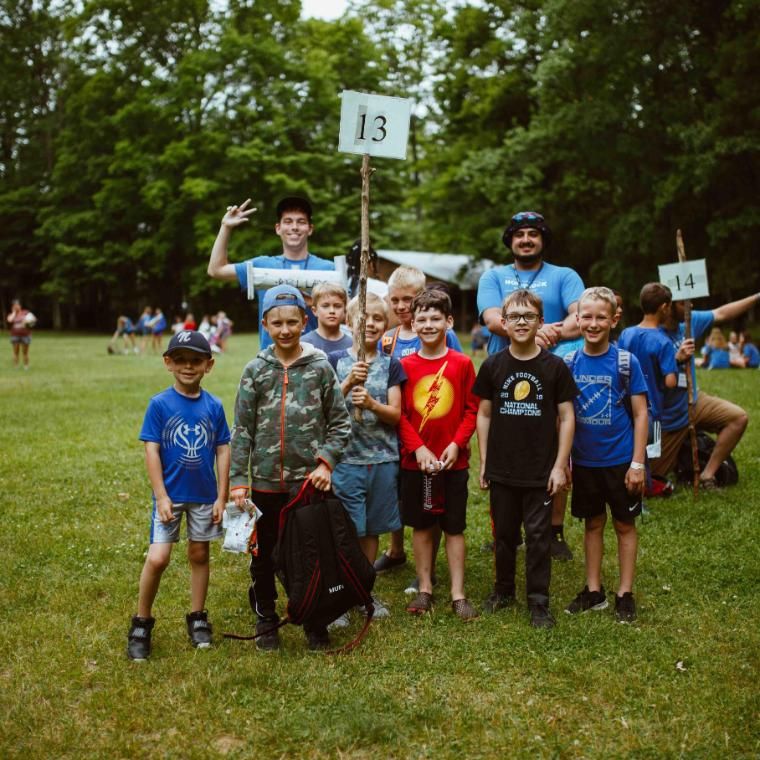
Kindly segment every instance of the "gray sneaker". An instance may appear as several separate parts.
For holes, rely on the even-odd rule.
[[[386,605],[375,596],[372,596],[372,601],[374,608],[373,619],[381,619],[390,617],[390,612]],[[363,614],[366,618],[367,612],[364,606],[357,606],[356,609]]]
[[[330,623],[328,624],[327,629],[328,631],[346,628],[350,625],[349,615],[347,611],[341,615]]]
[[[415,577],[411,583],[405,588],[404,593],[408,595],[415,595],[419,593],[419,579]],[[433,586],[437,585],[437,578],[434,572],[431,577],[432,584]]]

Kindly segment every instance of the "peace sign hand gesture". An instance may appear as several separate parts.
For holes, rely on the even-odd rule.
[[[228,206],[225,214],[222,220],[222,225],[231,228],[236,227],[248,222],[249,218],[257,209],[248,207],[252,199],[248,198],[240,206]]]

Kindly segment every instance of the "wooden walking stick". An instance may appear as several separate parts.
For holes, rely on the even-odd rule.
[[[692,454],[693,476],[693,497],[698,499],[700,473],[698,456],[697,439],[695,420],[696,412],[695,405],[696,401],[692,370],[693,357],[687,361],[686,377],[688,405],[688,425]],[[683,300],[684,308],[684,323],[685,327],[684,336],[685,340],[692,338],[691,325],[691,316],[692,304],[690,299]],[[686,255],[681,230],[677,228],[676,239],[679,263],[686,262]]]
[[[370,155],[365,153],[362,160],[361,176],[362,180],[361,205],[361,252],[358,295],[359,303],[359,325],[360,341],[357,347],[357,355],[358,361],[364,362],[366,358],[365,348],[366,326],[366,299],[369,262],[369,195],[371,174],[375,171],[370,165]],[[362,409],[357,406],[354,410],[354,417],[357,422],[362,422]]]

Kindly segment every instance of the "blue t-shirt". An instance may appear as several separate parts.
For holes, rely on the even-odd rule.
[[[708,369],[722,369],[731,368],[729,351],[726,349],[716,348],[712,347],[708,353],[709,360],[706,367]]]
[[[167,326],[167,322],[165,317],[162,312],[159,316],[154,316],[150,326],[153,334],[159,334],[163,332]]]
[[[328,354],[351,348],[353,345],[353,340],[351,336],[344,334],[338,340],[330,340],[323,338],[315,329],[301,336],[301,343],[308,343]]]
[[[416,334],[413,338],[405,339],[398,337],[393,345],[392,355],[396,360],[416,353],[422,348],[422,342]],[[449,329],[446,333],[446,346],[458,352],[463,353],[461,345],[456,334],[453,330]],[[392,338],[397,328],[393,328],[385,333],[385,337],[389,336]],[[378,344],[378,351],[382,352],[382,340]]]
[[[572,461],[584,467],[600,467],[620,465],[632,461],[634,440],[632,419],[624,402],[626,393],[618,368],[617,347],[610,345],[606,353],[598,356],[591,356],[582,351],[575,353],[571,369],[579,394],[574,400],[576,424],[572,450]],[[637,358],[632,354],[630,370],[630,395],[646,394],[647,386]]]
[[[230,442],[230,434],[221,401],[213,395],[202,389],[199,398],[188,398],[171,387],[151,398],[144,419],[139,439],[160,444],[160,453],[165,487],[172,502],[177,503],[189,502],[206,504],[213,503],[217,497],[217,482],[214,469],[217,447]]]
[[[362,409],[362,422],[357,422],[354,418],[354,408],[350,392],[344,398],[351,417],[352,437],[341,459],[341,464],[374,464],[399,461],[398,441],[396,428],[383,422],[372,412],[366,409]],[[401,385],[407,378],[400,362],[392,357],[379,353],[369,364],[368,376],[365,386],[372,397],[382,404],[388,404],[388,388]],[[336,372],[338,380],[342,383],[350,373],[352,367],[357,360],[347,349],[327,356]]]
[[[686,363],[679,363],[678,384],[676,388],[665,390],[662,414],[662,431],[668,431],[680,430],[688,425],[688,395],[686,379]],[[697,340],[712,327],[714,320],[713,310],[691,310],[692,337]],[[663,327],[658,328],[668,337],[677,353],[684,338],[685,326],[682,321],[675,330],[668,330]],[[696,368],[693,356],[690,361],[695,401],[697,393]]]
[[[632,326],[623,330],[619,338],[618,345],[634,354],[638,360],[646,381],[652,421],[657,421],[661,420],[665,388],[664,379],[667,374],[677,374],[678,370],[675,358],[675,352],[671,343],[657,328],[646,328],[639,326]]]
[[[545,261],[537,271],[521,271],[510,265],[495,267],[485,272],[480,278],[477,294],[478,313],[482,317],[483,312],[489,308],[502,308],[505,297],[516,290],[525,288],[535,292],[543,300],[544,319],[546,323],[560,322],[566,318],[569,306],[578,301],[584,289],[583,283],[579,275],[571,268],[556,266]],[[508,338],[491,333],[488,344],[488,353],[492,354],[507,347],[509,343]]]
[[[747,343],[744,347],[742,353],[743,356],[748,358],[749,360],[746,366],[748,368],[758,368],[760,365],[760,352],[754,344]]]
[[[255,257],[250,260],[255,267],[279,269],[289,269],[329,271],[335,271],[334,261],[328,261],[310,253],[304,260],[296,260],[290,259],[281,254],[276,256],[264,255]],[[263,303],[264,289],[260,289],[255,291],[258,305],[258,320],[260,327],[260,348],[263,349],[272,344],[272,340],[267,331],[261,326]],[[234,264],[238,281],[242,290],[248,292],[247,261]],[[317,328],[317,320],[311,309],[307,307],[307,316],[308,320],[305,331],[310,331]]]

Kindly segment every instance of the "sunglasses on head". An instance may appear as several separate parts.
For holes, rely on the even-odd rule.
[[[544,218],[541,214],[534,212],[519,212],[512,217],[511,221],[514,225],[516,223],[531,222],[545,222]]]

